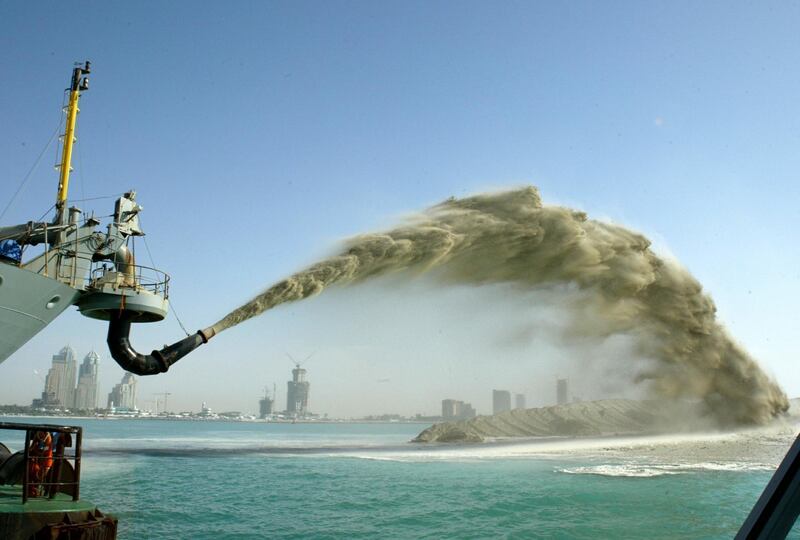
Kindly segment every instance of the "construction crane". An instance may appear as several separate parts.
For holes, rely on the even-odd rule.
[[[306,358],[299,362],[295,360],[293,356],[287,352],[286,354],[292,363],[298,368],[299,368],[309,360],[316,354],[316,350],[315,352],[310,354]]]

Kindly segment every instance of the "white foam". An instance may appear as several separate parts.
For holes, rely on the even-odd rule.
[[[582,474],[617,477],[638,477],[640,478],[679,474],[678,472],[666,470],[660,468],[625,464],[627,465],[608,465],[588,466],[558,469],[557,472],[569,474]]]
[[[617,477],[652,477],[710,471],[736,472],[757,471],[771,471],[775,468],[761,463],[735,462],[702,462],[698,463],[658,464],[627,463],[623,464],[608,464],[589,466],[584,466],[556,469],[556,472],[571,474],[582,474]]]

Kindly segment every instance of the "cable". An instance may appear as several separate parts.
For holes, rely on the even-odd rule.
[[[86,198],[85,193],[85,189],[84,168],[82,158],[82,144],[77,144],[78,149],[79,167],[78,171],[79,175],[82,196],[84,199]]]
[[[172,301],[170,301],[170,309],[175,317],[179,325],[186,335],[187,336],[191,335],[190,334],[186,329],[178,315],[175,309]]]
[[[9,201],[0,215],[0,221],[2,219],[15,200],[30,177],[37,168],[47,150],[60,129],[60,122],[59,124],[40,153],[32,167],[25,176],[14,194]]]
[[[115,194],[103,196],[92,197],[80,199],[69,199],[70,204],[71,203],[84,202],[91,201],[109,199],[114,199],[120,197],[124,193]],[[107,215],[102,217],[108,217]]]
[[[169,304],[171,312],[175,317],[180,327],[188,337],[190,334],[186,329],[174,307],[174,302],[170,300]],[[155,269],[156,265],[146,239],[146,236],[142,236],[146,250],[150,259],[151,264]]]
[[[66,90],[62,96],[62,106],[59,115],[59,120],[56,128],[37,158],[34,164],[25,176],[16,191],[0,214],[0,221],[4,216],[13,203],[30,177],[36,169],[42,158],[60,130],[63,122],[64,117],[62,113],[66,102]]]
[[[48,213],[55,208],[55,203],[54,203],[45,211],[37,221],[41,221]]]

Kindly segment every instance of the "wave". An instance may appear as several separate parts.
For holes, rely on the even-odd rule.
[[[689,473],[712,471],[719,472],[736,472],[773,471],[774,467],[760,463],[714,462],[702,462],[698,463],[656,464],[627,463],[623,464],[607,464],[591,466],[582,466],[556,469],[556,472],[578,475],[590,475],[614,477],[623,477],[646,478]]]
[[[561,472],[573,474],[600,474],[610,476],[654,476],[701,470],[773,470],[785,451],[780,446],[764,436],[775,434],[758,431],[753,433],[712,433],[663,436],[646,436],[575,438],[560,437],[499,439],[475,443],[411,443],[399,436],[372,438],[364,435],[342,438],[316,434],[306,437],[294,435],[290,438],[247,437],[230,440],[208,437],[171,437],[101,438],[87,441],[84,446],[84,454],[99,456],[131,456],[203,458],[221,458],[237,456],[296,456],[367,459],[381,461],[427,462],[434,461],[469,462],[484,460],[535,459],[545,461],[564,460],[585,465],[607,462],[607,467],[568,467]]]

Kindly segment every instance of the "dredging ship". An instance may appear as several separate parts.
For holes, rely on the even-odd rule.
[[[59,182],[52,220],[0,227],[0,364],[73,304],[86,317],[108,321],[107,342],[111,355],[123,369],[139,375],[153,375],[167,371],[170,366],[213,336],[213,329],[203,330],[147,355],[138,353],[131,345],[129,335],[132,324],[162,321],[169,311],[169,276],[158,269],[137,265],[132,247],[134,238],[145,235],[138,220],[143,208],[137,203],[135,191],[129,191],[117,198],[111,220],[103,226],[101,221],[68,204],[68,192],[80,97],[89,87],[90,61],[73,68],[65,114],[65,127],[58,168]],[[80,427],[13,423],[0,423],[0,436],[7,430],[25,431],[23,449],[13,453],[0,442],[0,538],[82,538],[103,539],[116,537],[116,519],[104,515],[91,504],[79,500],[82,431]]]

